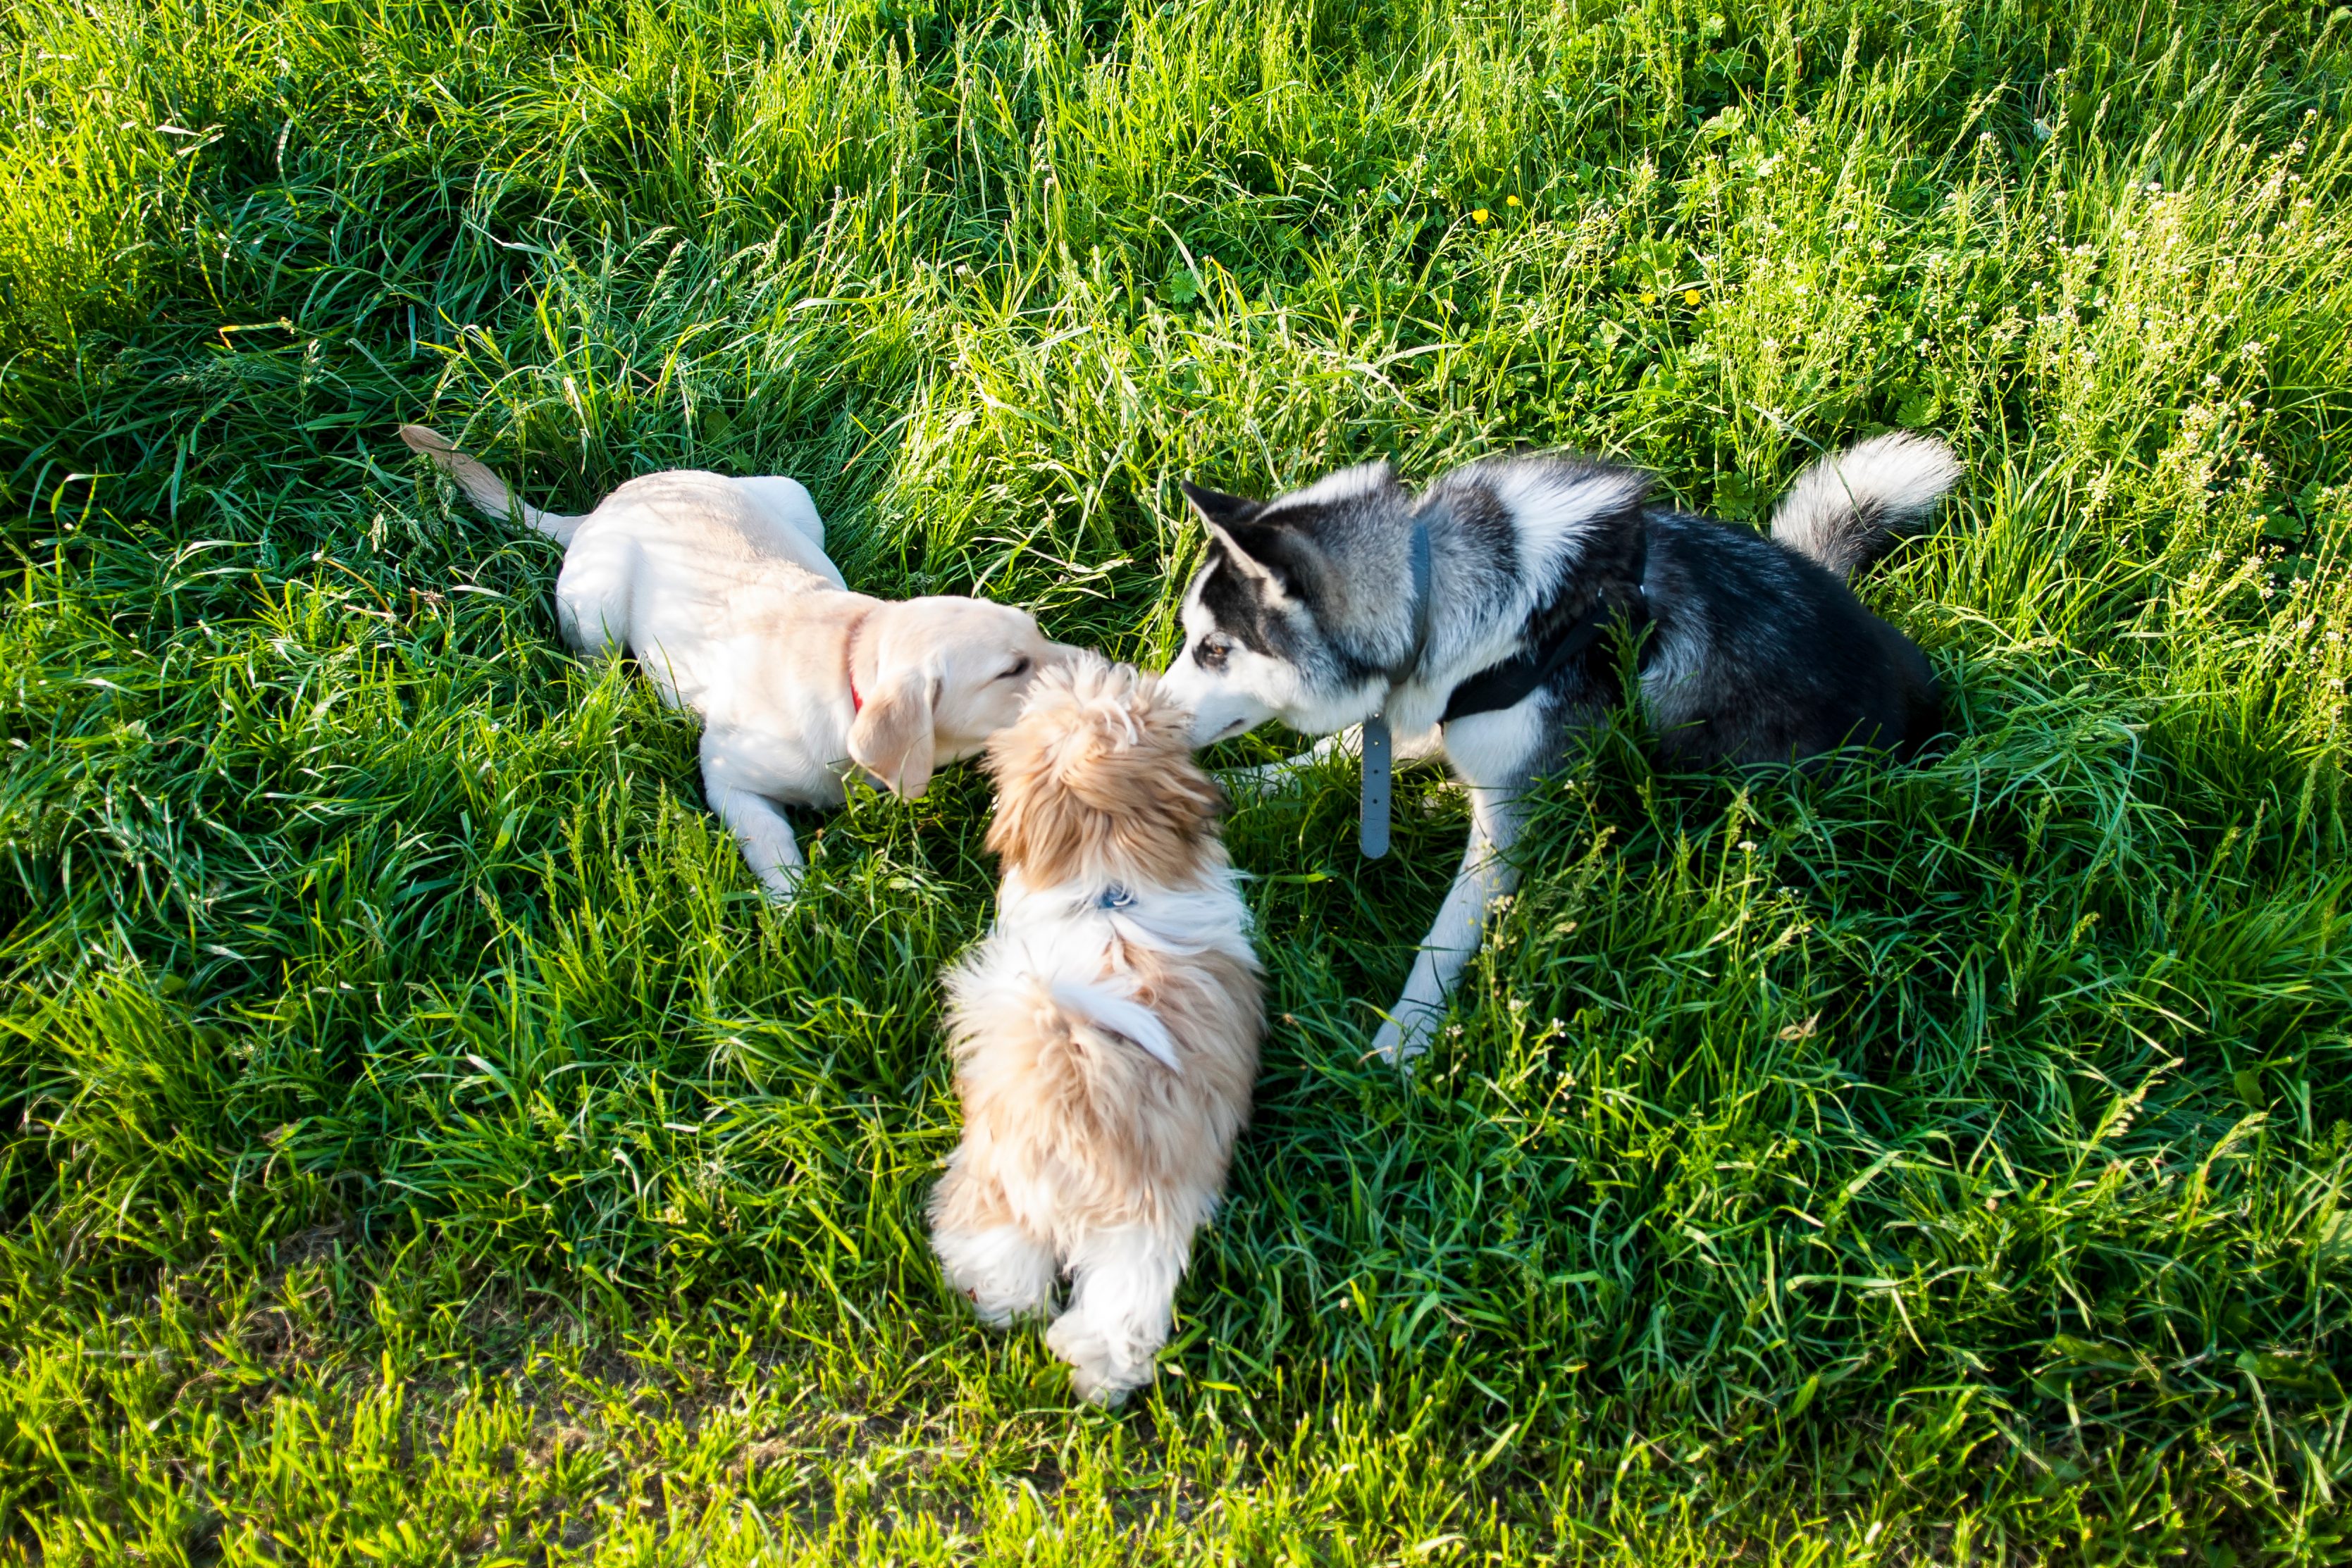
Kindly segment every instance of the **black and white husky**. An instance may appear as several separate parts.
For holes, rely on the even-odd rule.
[[[1393,731],[1402,755],[1442,754],[1470,792],[1474,824],[1461,868],[1374,1047],[1392,1061],[1424,1049],[1493,900],[1516,883],[1508,859],[1525,786],[1559,761],[1571,730],[1607,716],[1622,699],[1612,622],[1635,636],[1642,701],[1663,749],[1683,763],[1759,764],[1801,760],[1849,744],[1907,754],[1939,729],[1938,689],[1922,652],[1854,598],[1845,580],[1925,524],[1960,471],[1942,443],[1895,433],[1868,441],[1808,467],[1779,504],[1769,537],[1651,502],[1648,475],[1562,455],[1516,455],[1479,461],[1443,476],[1415,496],[1384,462],[1351,467],[1267,502],[1182,486],[1213,538],[1183,603],[1184,643],[1161,686],[1193,710],[1196,745],[1240,734],[1274,716],[1332,747],[1349,727],[1377,718],[1375,739]]]

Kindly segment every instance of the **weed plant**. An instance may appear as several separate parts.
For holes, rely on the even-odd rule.
[[[0,1554],[16,1563],[2312,1563],[2345,1561],[2352,1458],[2352,929],[2346,814],[2352,394],[2352,37],[2341,8],[2005,0],[1281,0],[1021,5],[996,0],[16,0],[0,17]],[[1660,774],[1629,712],[1541,789],[1526,879],[1420,1071],[1404,1079],[1363,1054],[1457,856],[1465,812],[1435,773],[1403,779],[1396,853],[1358,860],[1344,767],[1235,809],[1277,1015],[1227,1209],[1202,1243],[1160,1384],[1120,1415],[1078,1410],[1034,1332],[986,1336],[938,1282],[920,1206],[958,1125],[937,1036],[936,971],[989,917],[984,782],[952,769],[912,807],[867,795],[802,824],[814,868],[797,907],[772,912],[697,796],[693,732],[627,668],[574,663],[552,627],[553,546],[459,507],[391,438],[399,420],[437,424],[562,510],[660,466],[794,474],[815,492],[851,581],[878,593],[973,590],[1033,606],[1054,635],[1158,661],[1196,548],[1174,480],[1263,489],[1384,453],[1413,476],[1517,443],[1573,446],[1654,467],[1674,498],[1751,525],[1813,451],[1897,425],[1947,434],[1969,469],[1948,527],[1864,586],[1937,664],[1955,733],[1928,760],[1804,779]]]

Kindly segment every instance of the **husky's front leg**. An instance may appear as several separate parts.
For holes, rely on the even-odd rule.
[[[1518,871],[1507,856],[1518,833],[1518,815],[1515,792],[1472,788],[1473,823],[1464,859],[1449,893],[1417,953],[1404,991],[1373,1040],[1373,1051],[1390,1062],[1408,1061],[1427,1050],[1452,989],[1478,943],[1488,905],[1515,888]]]

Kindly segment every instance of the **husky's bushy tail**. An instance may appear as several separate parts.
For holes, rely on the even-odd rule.
[[[583,518],[542,511],[518,500],[497,474],[477,460],[457,451],[446,438],[427,427],[405,423],[399,428],[399,435],[412,450],[423,455],[446,475],[478,509],[503,521],[519,515],[527,525],[567,544]]]
[[[1938,503],[1958,479],[1962,468],[1950,449],[1940,441],[1898,432],[1881,435],[1816,461],[1798,476],[1778,506],[1770,526],[1771,538],[1845,579],[1879,559],[1903,538],[1924,532]]]

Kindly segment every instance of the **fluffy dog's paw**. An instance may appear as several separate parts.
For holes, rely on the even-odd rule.
[[[959,1287],[959,1292],[971,1306],[977,1320],[983,1327],[992,1330],[1004,1330],[1022,1319],[1045,1316],[1050,1312],[1052,1302],[1050,1297],[1027,1298],[989,1294],[972,1287]]]
[[[950,1284],[969,1302],[981,1323],[991,1328],[1004,1328],[1019,1318],[1048,1315],[1052,1309],[1056,1271],[1053,1255],[1014,1227],[1005,1226],[977,1231],[941,1231],[934,1234],[933,1244]]]
[[[1045,1336],[1049,1349],[1070,1366],[1073,1389],[1081,1399],[1106,1408],[1121,1405],[1132,1390],[1152,1382],[1156,1369],[1149,1356],[1139,1364],[1129,1363],[1117,1354],[1108,1335],[1081,1310],[1073,1309],[1055,1322]]]
[[[1117,1408],[1122,1406],[1134,1389],[1151,1381],[1152,1369],[1146,1368],[1139,1376],[1123,1376],[1108,1364],[1081,1365],[1073,1364],[1071,1373],[1073,1390],[1083,1401],[1103,1408]]]

